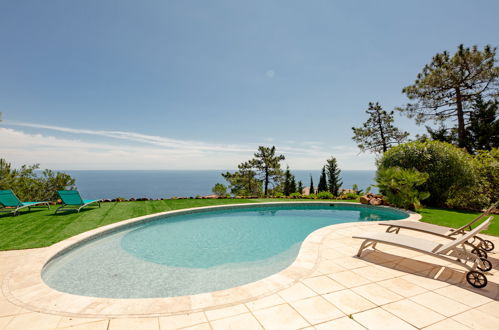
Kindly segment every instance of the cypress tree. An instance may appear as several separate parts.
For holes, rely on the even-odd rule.
[[[291,190],[294,190],[292,186],[292,175],[290,171],[289,172],[289,167],[288,165],[284,174],[284,179],[283,192],[285,196],[289,196],[293,191]]]
[[[303,185],[302,181],[298,181],[297,188],[297,192],[301,194],[303,193]]]
[[[333,156],[331,159],[327,160],[326,168],[328,180],[329,192],[331,192],[334,196],[338,196],[339,194],[339,190],[341,186],[343,183],[340,177],[341,170],[338,167],[336,159]]]
[[[297,191],[297,187],[295,179],[295,176],[293,175],[291,175],[290,188],[290,194],[293,193],[295,193]]]
[[[310,178],[310,188],[309,193],[312,194],[316,191],[315,190],[313,184],[313,179],[311,175]]]
[[[318,186],[318,192],[323,192],[328,191],[328,187],[327,183],[325,166],[323,166],[321,174],[320,179]]]

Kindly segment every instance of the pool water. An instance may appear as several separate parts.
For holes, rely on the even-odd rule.
[[[81,295],[114,298],[146,298],[188,295],[230,288],[258,280],[283,270],[295,260],[302,242],[312,231],[325,226],[347,222],[402,219],[408,217],[406,213],[391,209],[342,204],[325,204],[256,205],[199,212],[165,217],[118,230],[83,244],[55,258],[43,269],[42,276],[47,285],[60,291]]]

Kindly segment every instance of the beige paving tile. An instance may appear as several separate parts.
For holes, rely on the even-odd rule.
[[[475,309],[473,309],[463,313],[462,313],[452,317],[452,319],[465,325],[473,329],[497,329],[499,324],[499,319],[494,316],[498,314],[491,315]]]
[[[378,284],[397,293],[397,294],[401,295],[405,297],[409,297],[423,293],[428,291],[427,290],[417,285],[412,282],[402,278],[393,278],[387,280],[381,281],[376,284]]]
[[[415,329],[414,327],[397,317],[381,308],[375,308],[353,315],[353,319],[365,327],[369,329],[378,330],[386,330],[391,329],[395,330],[410,329]]]
[[[428,290],[433,290],[444,287],[449,286],[449,284],[445,282],[426,277],[421,275],[409,274],[401,277],[399,277],[405,279],[412,282],[417,285],[422,287]]]
[[[212,330],[212,329],[209,323],[203,323],[201,324],[195,325],[191,327],[182,328],[182,330]],[[161,330],[163,330],[162,327]]]
[[[466,305],[473,307],[477,307],[484,304],[488,303],[492,301],[492,299],[481,295],[469,290],[457,286],[449,286],[435,290],[433,292],[440,294],[456,301],[458,301]]]
[[[254,312],[254,315],[263,326],[266,330],[281,329],[285,330],[298,329],[303,328],[309,326],[310,324],[288,304],[283,304]]]
[[[319,276],[305,279],[301,281],[303,283],[314,291],[319,294],[324,294],[344,289],[344,287],[336,281],[327,276],[323,275]]]
[[[342,285],[348,288],[349,288],[362,285],[367,284],[371,282],[370,280],[352,271],[344,271],[342,272],[338,272],[328,275],[329,277],[338,282]]]
[[[96,321],[87,323],[79,324],[74,326],[68,327],[58,328],[56,329],[75,330],[107,330],[109,326],[109,320],[102,320],[100,321]],[[130,328],[124,328],[127,329],[132,329]],[[156,328],[159,329],[159,328],[160,327]]]
[[[284,299],[282,299],[279,295],[275,294],[268,296],[257,300],[246,303],[246,306],[252,311],[253,311],[273,306],[285,303]]]
[[[203,312],[198,312],[196,313],[185,314],[163,317],[159,317],[160,330],[170,330],[201,324],[207,322],[207,318]]]
[[[378,305],[381,305],[393,302],[399,300],[403,299],[403,297],[375,283],[369,284],[353,288],[351,290],[374,303]]]
[[[86,318],[66,317],[62,317],[59,322],[58,325],[59,328],[70,327],[76,326],[82,324],[95,322],[99,321],[103,321],[103,319],[95,318]]]
[[[223,308],[205,311],[205,313],[209,321],[229,317],[240,314],[247,313],[249,310],[242,304],[238,304],[240,305],[231,306]]]
[[[338,264],[336,261],[334,262],[330,260],[321,260],[316,270],[321,273],[324,274],[328,274],[336,272],[345,270],[345,268]]]
[[[246,314],[242,314],[214,321],[211,322],[211,325],[214,330],[239,330],[237,329],[243,330],[254,329],[256,330],[263,329],[259,323],[254,316],[249,313],[244,313]]]
[[[344,317],[329,321],[321,324],[315,325],[315,329],[320,330],[328,330],[332,329],[334,330],[339,329],[344,330],[342,329],[349,330],[364,330],[366,329],[354,320],[348,317]]]
[[[424,328],[426,330],[450,330],[448,329],[455,330],[465,330],[472,329],[460,323],[455,321],[450,318],[448,318],[444,320]]]
[[[492,315],[497,315],[499,316],[498,312],[499,310],[499,301],[492,301],[492,302],[485,304],[477,308],[479,310],[485,313]]]
[[[352,291],[350,290],[343,290],[332,293],[322,296],[327,300],[332,303],[343,312],[348,315],[349,314],[357,313],[362,311],[376,307],[373,303]]]
[[[158,318],[117,318],[115,319],[111,319],[109,323],[109,330],[131,329],[144,330],[159,330],[159,322]]]
[[[312,325],[320,323],[344,316],[344,314],[337,308],[323,298],[319,296],[315,297],[308,298],[290,303],[295,309],[299,313]]]
[[[346,257],[340,258],[333,260],[334,264],[338,265],[343,268],[341,269],[335,270],[338,271],[345,270],[350,270],[362,267],[368,266],[370,264],[361,258],[360,258],[352,256],[348,256]],[[328,272],[331,273],[333,272]]]
[[[445,319],[445,316],[420,305],[410,300],[406,299],[400,301],[394,302],[383,306],[382,308],[397,316],[402,319],[406,322],[418,328],[424,327]]]
[[[310,297],[318,295],[315,292],[303,284],[302,283],[298,283],[287,289],[278,292],[279,296],[281,296],[285,301],[290,302]]]
[[[382,270],[376,267],[372,266],[367,266],[369,267],[363,267],[354,269],[351,271],[361,276],[363,276],[369,278],[370,280],[375,282],[384,280],[396,277],[397,276],[393,274]]]
[[[7,325],[3,330],[7,330],[32,329],[33,325],[36,325],[37,330],[53,329],[56,328],[59,321],[61,317],[53,315],[37,313],[28,313],[15,316]]]
[[[5,316],[17,315],[20,314],[28,312],[22,308],[16,305],[15,305],[4,299],[0,295],[0,317]]]
[[[13,316],[7,316],[3,317],[0,317],[0,329],[2,329],[15,317]]]
[[[431,309],[435,311],[448,317],[464,312],[471,308],[454,300],[433,292],[427,292],[410,298],[411,300],[416,302],[421,305]]]

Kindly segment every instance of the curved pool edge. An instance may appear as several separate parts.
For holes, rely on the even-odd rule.
[[[308,235],[303,242],[295,261],[287,268],[275,274],[257,281],[233,288],[188,296],[157,298],[123,299],[103,298],[74,295],[58,291],[47,286],[41,276],[42,271],[49,262],[60,254],[102,234],[143,221],[150,221],[166,215],[175,215],[227,208],[234,208],[260,205],[305,204],[325,203],[330,204],[348,204],[361,205],[357,203],[336,202],[273,202],[267,203],[221,205],[162,212],[126,220],[94,229],[77,235],[40,250],[32,255],[29,261],[7,274],[2,284],[2,290],[6,298],[13,303],[28,310],[66,316],[91,317],[142,317],[147,316],[154,317],[196,312],[224,307],[247,302],[270,295],[291,286],[315,271],[320,257],[320,247],[322,243],[330,234],[339,229],[354,226],[370,225],[374,221],[336,224],[320,228]],[[419,214],[402,210],[398,210],[409,214],[408,220],[418,220],[422,217]]]

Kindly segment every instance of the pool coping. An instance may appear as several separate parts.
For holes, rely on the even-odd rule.
[[[67,250],[91,239],[95,239],[104,233],[120,229],[139,222],[152,221],[156,218],[210,210],[235,208],[253,206],[261,206],[291,204],[340,204],[363,205],[359,203],[343,202],[324,202],[320,201],[308,202],[299,201],[295,202],[271,202],[267,203],[220,205],[177,210],[157,213],[125,220],[85,232],[72,237],[46,248],[41,249],[32,255],[26,263],[7,274],[2,283],[2,290],[5,297],[14,304],[29,310],[51,314],[67,316],[90,317],[152,317],[182,314],[221,308],[251,301],[270,295],[291,286],[315,271],[320,257],[320,247],[324,239],[335,230],[353,225],[370,225],[375,221],[336,224],[320,228],[309,234],[305,239],[294,262],[287,268],[275,274],[257,281],[233,288],[187,296],[156,298],[144,298],[124,299],[81,296],[58,291],[47,286],[41,276],[42,270],[51,260]],[[408,211],[385,206],[380,206],[408,213],[409,217],[404,220],[418,221],[422,215]]]

